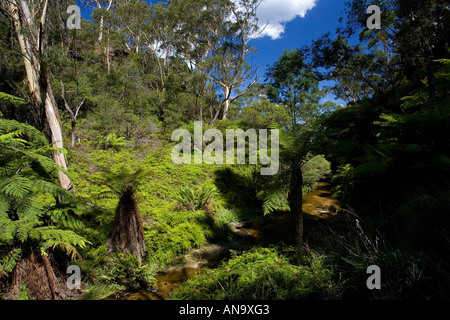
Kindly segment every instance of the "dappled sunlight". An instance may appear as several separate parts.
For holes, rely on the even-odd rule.
[[[259,245],[293,244],[291,216],[288,212],[277,212],[265,221],[261,222],[250,221],[230,224],[235,240],[227,243],[209,244],[204,247],[190,251],[176,262],[174,266],[170,267],[156,276],[156,284],[148,288],[130,292],[125,292],[119,295],[119,299],[128,300],[166,300],[186,281],[206,268],[215,268],[228,258],[232,249],[240,251],[247,250]],[[314,221],[334,221],[339,214],[340,202],[334,198],[332,186],[326,182],[319,182],[315,190],[303,196],[303,209],[306,219]],[[115,299],[111,295],[108,299]]]

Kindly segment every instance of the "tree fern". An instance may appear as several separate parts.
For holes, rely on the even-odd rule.
[[[264,215],[267,215],[272,213],[281,207],[286,204],[287,194],[287,190],[282,188],[278,188],[270,190],[266,195],[265,194],[263,205],[263,209]]]
[[[68,256],[74,259],[79,255],[77,251],[76,247],[84,248],[86,244],[86,240],[72,231],[68,230],[62,230],[55,227],[49,226],[34,228],[31,232],[32,238],[40,240],[40,250],[45,255],[48,248],[54,248],[58,247],[65,251]]]
[[[150,172],[142,165],[138,164],[135,168],[122,164],[116,167],[106,168],[98,172],[95,176],[98,184],[106,185],[119,199],[115,212],[114,222],[112,228],[107,244],[109,251],[130,251],[140,262],[145,254],[145,244],[142,215],[136,201],[138,186]]]
[[[53,160],[48,157],[55,149],[50,146],[43,134],[33,127],[11,120],[0,119],[0,147],[3,151],[0,155],[0,228],[2,232],[0,238],[0,274],[10,272],[19,259],[23,248],[32,247],[40,250],[42,254],[46,254],[49,249],[59,248],[63,250],[73,259],[77,256],[77,247],[84,247],[88,241],[67,228],[82,225],[76,223],[74,217],[68,213],[74,205],[69,204],[74,200],[73,194],[61,188],[57,182],[56,173],[60,168]],[[42,199],[54,198],[52,205]],[[64,197],[64,202],[56,201]]]
[[[145,177],[148,176],[149,172],[144,166],[139,164],[134,167],[123,164],[109,168],[103,168],[94,174],[92,178],[97,184],[106,186],[118,197],[131,188],[134,193],[137,189]],[[110,191],[102,193],[106,196],[111,195]]]
[[[14,269],[14,267],[20,258],[22,249],[18,248],[15,248],[8,252],[4,252],[0,251],[0,277],[7,275],[10,272]]]

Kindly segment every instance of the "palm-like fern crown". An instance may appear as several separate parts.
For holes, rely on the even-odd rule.
[[[0,275],[7,271],[11,271],[20,255],[21,248],[24,244],[37,246],[44,255],[48,248],[60,247],[73,257],[77,254],[75,246],[84,246],[86,241],[72,231],[60,229],[60,227],[81,226],[68,213],[68,202],[74,200],[74,196],[55,183],[55,172],[62,169],[47,156],[57,149],[51,147],[42,133],[31,126],[10,120],[0,119],[0,230]],[[66,203],[57,203],[57,197],[64,198]]]
[[[121,164],[110,168],[103,168],[94,175],[94,179],[98,182],[96,183],[107,186],[112,192],[114,194],[119,197],[126,194],[130,195],[134,195],[143,179],[149,175],[149,171],[141,165],[134,167],[125,164]]]
[[[296,170],[302,170],[302,167],[315,157],[310,154],[310,145],[315,133],[310,127],[299,125],[294,125],[288,130],[284,129],[277,123],[271,123],[270,128],[279,130],[279,144],[280,148],[279,153],[281,166],[278,174],[270,179],[270,181],[266,181],[266,188],[264,197],[263,208],[264,214],[269,214],[273,212],[278,208],[283,207],[286,203],[289,191],[293,186],[290,185],[292,172]],[[302,186],[298,186],[299,193],[301,191]]]

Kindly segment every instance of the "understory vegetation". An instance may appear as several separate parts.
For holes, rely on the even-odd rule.
[[[256,81],[256,72],[248,62],[255,50],[248,45],[257,30],[256,9],[261,1],[186,0],[152,4],[139,0],[102,2],[76,1],[93,6],[92,20],[81,19],[81,30],[68,29],[62,21],[67,18],[67,6],[75,1],[28,1],[13,0],[0,2],[0,299],[102,299],[123,297],[123,292],[158,289],[157,275],[178,264],[191,252],[215,244],[237,245],[212,267],[205,267],[170,294],[173,299],[229,299],[233,300],[446,299],[450,297],[450,54],[450,12],[447,1],[374,1],[382,8],[385,30],[369,30],[366,26],[366,10],[370,1],[348,0],[343,27],[316,40],[308,46],[285,51],[266,71],[264,83]],[[172,139],[172,131],[182,128],[191,133],[199,120],[206,129],[217,129],[225,136],[227,130],[268,129],[268,142],[279,132],[278,172],[272,176],[260,175],[267,163],[248,164],[252,148],[245,146],[246,164],[174,164],[170,155],[179,142]],[[382,290],[367,289],[367,267],[375,265],[381,268]],[[81,269],[81,288],[71,290],[66,286],[67,266],[75,265]],[[271,238],[256,239],[259,234],[246,233],[246,226],[261,228],[288,226],[271,232]],[[193,155],[208,148],[208,140],[199,145],[190,142],[187,147]],[[345,106],[325,100],[333,93]],[[318,204],[306,202],[308,193],[321,200]],[[329,89],[320,85],[324,80],[334,84]],[[330,204],[331,200],[340,201],[340,209]],[[45,30],[36,22],[46,18]],[[310,213],[304,210],[307,205],[316,205]],[[325,185],[330,195],[319,188]]]
[[[234,254],[231,259],[215,269],[211,269],[198,276],[191,278],[173,298],[178,299],[209,300],[274,300],[297,299],[339,299],[339,289],[333,278],[333,274],[329,266],[327,266],[324,257],[312,251],[303,253],[291,248],[259,248],[250,249],[242,254]]]

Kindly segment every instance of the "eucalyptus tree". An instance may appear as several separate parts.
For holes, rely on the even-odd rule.
[[[97,0],[80,0],[80,2],[89,7],[95,10],[94,15],[97,19],[98,23],[98,34],[96,42],[96,46],[98,47],[102,44],[103,38],[104,25],[105,17],[106,14],[110,14],[108,13],[113,10],[114,2],[116,1],[112,0],[103,1]]]
[[[303,126],[308,127],[316,114],[318,106],[324,92],[319,89],[319,81],[315,72],[311,66],[306,61],[306,50],[295,49],[293,50],[286,50],[278,59],[266,74],[267,88],[267,93],[268,97],[271,101],[285,106],[291,116],[293,126],[298,124]]]
[[[10,1],[2,1],[0,5],[2,9],[2,13],[8,17],[15,30],[27,77],[27,83],[37,124],[41,123],[44,111],[51,134],[51,140],[54,146],[58,148],[64,148],[62,130],[59,116],[58,107],[53,94],[52,86],[48,72],[46,59],[47,53],[47,44],[46,40],[47,28],[47,14],[51,3],[48,1],[23,1],[14,0]],[[59,177],[60,183],[63,188],[68,190],[73,188],[72,183],[64,171],[67,168],[64,153],[56,149],[53,154],[54,160],[63,170],[59,171]]]
[[[413,1],[391,0],[381,0],[376,3],[380,9],[381,28],[372,30],[367,27],[367,8],[374,3],[368,0],[351,0],[346,3],[345,13],[347,22],[344,27],[336,29],[337,37],[333,40],[330,33],[313,42],[312,49],[315,67],[321,68],[325,79],[337,81],[334,87],[336,95],[345,100],[354,102],[375,96],[386,96],[390,92],[397,92],[408,81],[413,86],[417,88],[423,85],[423,80],[427,82],[427,93],[430,105],[436,106],[436,91],[439,80],[436,76],[436,71],[440,66],[435,60],[441,57],[448,57],[450,13],[447,0],[425,0]],[[402,108],[398,94],[391,103],[395,109],[403,114],[408,113]],[[359,43],[355,45],[350,45],[350,39],[354,40],[355,35],[359,37]]]
[[[208,82],[212,83],[220,94],[221,100],[218,106],[212,113],[212,120],[224,119],[228,117],[230,106],[234,101],[246,93],[256,82],[256,70],[247,62],[249,58],[257,49],[250,47],[250,41],[256,37],[261,31],[258,26],[257,10],[262,0],[245,1],[241,0],[234,1],[228,0],[221,1],[207,0],[185,0],[181,1],[170,1],[163,6],[166,17],[165,22],[167,27],[172,31],[174,52],[178,56],[183,58],[191,69],[204,75]]]
[[[210,46],[210,55],[205,58],[202,63],[208,79],[216,85],[222,93],[220,106],[217,110],[212,121],[217,120],[220,114],[222,114],[222,119],[227,119],[231,104],[237,99],[243,95],[257,83],[257,70],[247,63],[250,55],[256,52],[255,48],[250,46],[250,41],[258,36],[261,31],[258,26],[257,10],[262,0],[237,0],[239,1],[226,2],[227,17],[219,28],[217,34],[215,34],[216,29],[209,29],[215,35],[216,41],[214,46]]]

